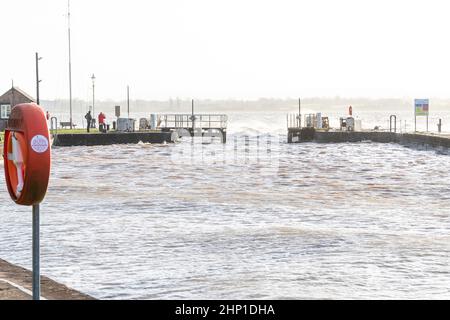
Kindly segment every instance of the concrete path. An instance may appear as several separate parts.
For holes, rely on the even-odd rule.
[[[32,287],[31,286],[32,272],[19,266],[16,266],[0,259],[0,300],[30,300]],[[53,300],[90,300],[95,299],[88,295],[84,294],[52,280],[45,276],[41,276],[41,291],[42,299]]]
[[[24,292],[16,287],[0,279],[0,300],[30,300],[30,296],[29,294]]]

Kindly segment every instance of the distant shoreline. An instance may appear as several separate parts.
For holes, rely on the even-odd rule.
[[[195,107],[196,113],[209,112],[298,112],[298,98],[288,98],[284,99],[270,98],[262,98],[257,100],[225,99],[220,99],[216,100],[208,99],[201,99],[195,100]],[[413,117],[413,99],[405,98],[381,98],[377,99],[363,98],[313,98],[302,99],[302,108],[313,110],[320,112],[329,109],[346,111],[349,105],[354,106],[355,112],[362,111],[382,111],[390,112],[395,109],[410,110]],[[182,113],[191,112],[191,100],[185,99],[176,100],[176,98],[164,100],[154,100],[132,99],[130,102],[130,113],[140,112],[155,113]],[[125,115],[127,111],[127,102],[124,100],[96,100],[95,105],[95,110],[114,114],[114,108],[117,104],[122,107],[122,114]],[[53,100],[41,99],[41,106],[45,109],[57,113],[68,113],[69,109],[69,101],[66,99],[55,99]],[[431,112],[436,111],[447,111],[450,104],[450,99],[437,99],[430,99],[430,105]],[[92,101],[87,100],[73,99],[73,111],[77,113],[85,113],[92,104]]]

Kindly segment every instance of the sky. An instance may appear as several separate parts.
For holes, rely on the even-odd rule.
[[[73,97],[86,100],[92,99],[92,73],[96,76],[95,87],[96,100],[117,100],[126,98],[126,86],[130,85],[131,99],[164,100],[172,97],[204,99],[256,99],[260,97],[288,98],[297,97],[400,97],[425,98],[429,97],[450,98],[450,20],[448,16],[450,5],[438,0],[416,1],[313,0],[309,1],[265,0],[71,0],[72,71]],[[68,60],[67,0],[16,0],[1,2],[0,30],[2,42],[0,67],[0,91],[7,91],[13,79],[15,85],[35,96],[35,51],[40,53],[41,99],[65,99],[69,97]]]

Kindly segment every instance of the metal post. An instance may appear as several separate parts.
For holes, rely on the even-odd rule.
[[[73,123],[72,106],[72,76],[71,57],[71,39],[70,20],[70,0],[68,0],[68,33],[69,53],[69,96],[70,116],[70,128],[72,131],[73,127]]]
[[[301,100],[299,97],[299,128],[301,128]]]
[[[92,103],[93,109],[93,116],[95,119],[95,84],[93,81],[92,85],[93,89],[93,105]]]
[[[390,117],[389,124],[390,132],[392,132],[394,127],[394,131],[396,134],[397,126],[397,119],[396,115],[391,115]],[[393,124],[394,122],[394,126],[393,128]]]
[[[128,119],[130,119],[130,101],[129,90],[129,86],[127,86],[127,107],[128,115]]]
[[[195,122],[194,109],[194,99],[192,99],[192,130],[194,135],[195,126]]]
[[[40,57],[39,56],[37,52],[36,51],[36,56],[35,54],[36,60],[36,101],[39,106],[40,102],[40,99],[39,84],[41,80],[39,78],[39,60],[43,59]]]
[[[10,101],[11,109],[14,105],[15,107],[15,96],[14,91],[15,93],[14,84],[14,80],[12,80],[12,85],[11,90],[12,94],[10,98]]]
[[[417,132],[417,117],[415,114],[415,130],[413,131]]]
[[[32,267],[33,271],[32,278],[32,286],[33,300],[40,300],[40,223],[39,218],[40,212],[39,204],[33,205],[32,210]]]
[[[429,125],[428,127],[429,123],[429,117],[427,113],[427,118],[426,122],[427,120],[426,129],[427,133],[429,130]]]
[[[93,102],[92,100],[92,115],[93,119],[96,119],[95,108],[95,80],[96,78],[94,74],[93,74],[91,78],[92,80],[92,96],[93,94],[92,98]]]

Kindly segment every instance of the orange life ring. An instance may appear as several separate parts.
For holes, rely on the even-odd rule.
[[[37,105],[32,103],[17,105],[12,109],[8,122],[8,126],[5,131],[4,147],[3,151],[5,176],[9,193],[12,199],[18,204],[28,206],[38,204],[44,199],[47,190],[50,173],[50,157],[51,151],[48,127],[45,112]],[[24,180],[22,190],[18,190],[20,179]]]

